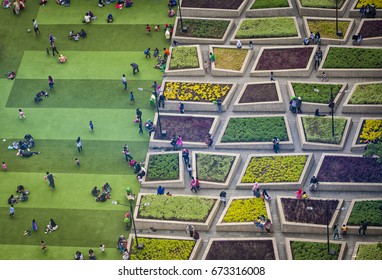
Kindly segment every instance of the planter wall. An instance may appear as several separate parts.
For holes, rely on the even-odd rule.
[[[356,260],[357,254],[360,246],[363,245],[367,245],[376,244],[379,242],[356,242],[354,247],[351,260]]]
[[[362,37],[362,45],[381,45],[382,43],[382,38],[381,36],[379,37],[374,37],[366,38]],[[364,22],[371,21],[377,21],[375,20],[381,21],[382,19],[378,19],[374,18],[370,19],[364,19],[366,18],[362,19],[360,25],[359,25],[357,30],[355,33],[355,34],[359,34],[363,26]],[[381,16],[380,14],[382,13],[382,9],[380,9],[378,10],[377,11],[377,15]],[[381,12],[378,13],[378,11],[379,11]]]
[[[367,144],[357,144],[358,136],[360,135],[363,124],[364,121],[367,120],[373,119],[382,120],[382,118],[360,117],[359,124],[358,124],[356,132],[354,138],[352,142],[351,151],[356,152],[364,152]]]
[[[204,76],[205,74],[204,66],[203,62],[203,58],[200,47],[199,45],[191,45],[188,47],[196,47],[197,51],[198,59],[199,63],[199,67],[197,68],[180,69],[174,70],[170,70],[170,67],[172,54],[171,52],[171,56],[167,59],[169,59],[169,61],[166,65],[165,74],[168,76]]]
[[[289,6],[290,7],[276,8],[256,9],[250,9],[253,4],[257,0],[253,0],[250,4],[248,8],[245,13],[246,18],[259,17],[267,17],[288,16],[293,16],[294,14],[293,6],[292,5],[291,0],[288,0]]]
[[[302,18],[302,16],[308,16],[327,17],[335,17],[336,15],[336,9],[331,9],[315,8],[303,7],[301,4],[300,0],[296,0],[295,2],[297,6],[298,12]],[[345,1],[342,7],[338,9],[338,17],[341,18],[343,17],[350,2],[350,0],[345,0]]]
[[[355,0],[353,4],[349,10],[349,17],[356,18],[360,18],[359,8],[356,8],[357,4],[358,4],[358,0]],[[382,9],[376,9],[376,17],[382,17]]]
[[[373,113],[380,114],[382,111],[382,104],[349,104],[349,101],[354,93],[358,85],[372,84],[377,83],[382,83],[382,81],[377,81],[375,82],[370,82],[358,83],[354,84],[354,85],[347,98],[346,99],[342,108],[342,113],[358,113],[369,114]]]
[[[244,0],[242,4],[240,5],[238,9],[223,9],[201,8],[194,8],[184,7],[181,3],[181,8],[182,18],[185,17],[198,17],[227,18],[236,18],[240,16],[248,2]]]

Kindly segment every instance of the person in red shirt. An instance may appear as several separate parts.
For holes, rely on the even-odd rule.
[[[147,24],[146,27],[146,32],[147,34],[151,33],[151,28],[149,24]]]

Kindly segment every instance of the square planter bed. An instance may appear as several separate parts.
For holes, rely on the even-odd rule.
[[[183,102],[188,112],[200,111],[209,112],[217,111],[216,100],[221,97],[222,103],[222,111],[226,111],[226,110],[230,103],[237,87],[237,83],[214,82],[210,83],[191,81],[172,81],[167,79],[162,82],[162,87],[166,101],[164,110],[169,111],[177,111],[179,107],[179,101]]]
[[[374,260],[379,261],[382,259],[382,255],[381,242],[356,242],[354,248],[352,256],[352,260]]]
[[[209,45],[209,53],[213,52],[217,60],[211,66],[211,76],[220,76],[224,77],[231,76],[243,76],[245,71],[247,68],[254,52],[246,48],[239,49],[235,47],[227,47],[223,46]]]
[[[304,115],[298,115],[296,123],[301,143],[302,149],[317,150],[343,150],[351,128],[352,122],[350,117],[334,117],[334,138],[332,135],[332,118],[328,116],[326,117],[320,117]]]
[[[381,45],[382,43],[382,19],[374,19],[376,18],[368,19],[364,19],[366,18],[362,19],[360,24],[356,32],[356,34],[361,34],[362,38],[362,44],[365,45],[374,44]]]
[[[129,235],[128,243],[131,260],[195,260],[198,253],[201,247],[202,243],[202,238],[196,241],[192,238],[188,237],[164,236],[157,235],[139,234],[138,239],[138,244],[143,244],[143,249],[137,249],[134,234]]]
[[[334,250],[334,255],[328,254],[327,244],[327,240],[313,239],[291,238],[285,238],[286,255],[288,260],[343,260],[345,256],[347,249],[347,245],[345,241],[330,241],[330,250]]]
[[[289,16],[293,16],[294,14],[292,5],[291,0],[277,0],[273,1],[265,0],[252,0],[252,1],[245,13],[247,18],[256,17],[266,17]]]
[[[376,158],[363,157],[362,155],[342,154],[329,154],[323,153],[314,174],[318,178],[319,184],[319,188],[323,190],[344,191],[371,191],[378,192],[382,191],[382,164],[378,163]]]
[[[366,77],[375,78],[382,77],[382,48],[378,47],[344,46],[340,47],[336,46],[328,46],[324,55],[323,59],[317,72],[317,77],[322,77],[324,71],[329,78],[332,77],[361,78]]]
[[[301,188],[314,162],[313,154],[304,154],[294,153],[292,154],[276,154],[272,155],[268,154],[250,154],[239,177],[237,188],[247,189],[250,190],[256,181],[264,188],[269,189],[292,190],[300,186]]]
[[[342,111],[344,113],[377,113],[377,114],[382,112],[382,94],[381,96],[382,88],[382,81],[378,81],[380,82],[375,82],[355,83],[350,93],[346,99],[343,106]]]
[[[294,96],[301,97],[302,103],[302,112],[306,114],[309,113],[314,113],[316,109],[319,109],[320,113],[329,113],[332,111],[328,106],[330,99],[330,92],[333,92],[335,108],[334,109],[335,112],[345,93],[347,93],[348,85],[345,83],[336,84],[338,83],[327,83],[315,82],[304,83],[296,81],[288,81],[287,86],[288,94],[290,99]]]
[[[327,230],[327,217],[329,222],[330,234],[334,226],[337,223],[344,200],[342,199],[315,198],[303,199],[298,199],[294,197],[281,196],[277,196],[277,208],[279,215],[281,227],[281,231],[285,233],[305,233],[326,234]],[[328,218],[326,215],[328,212]]]
[[[145,161],[145,165],[146,175],[142,179],[141,187],[145,187],[156,188],[160,185],[164,187],[171,188],[184,188],[184,166],[182,162],[182,157],[181,152],[159,152],[157,153],[147,153]]]
[[[250,73],[250,76],[265,76],[269,77],[272,70],[274,73],[276,81],[278,76],[289,77],[293,76],[302,77],[306,77],[310,76],[314,66],[313,58],[317,48],[317,46],[287,46],[283,47],[262,47],[259,54],[256,59],[253,67]]]
[[[189,224],[194,225],[195,229],[199,231],[206,231],[210,228],[214,218],[216,215],[220,205],[220,198],[216,197],[212,197],[187,195],[171,195],[173,196],[151,194],[145,193],[140,193],[137,199],[137,203],[135,207],[134,216],[136,227],[140,229],[148,229],[152,227],[156,229],[171,230],[180,230],[184,231]]]
[[[203,60],[201,50],[199,45],[191,45],[189,46],[179,46],[172,49],[171,54],[168,59],[168,63],[166,65],[165,74],[169,76],[204,76],[205,72],[203,66]]]
[[[361,117],[357,128],[355,136],[352,143],[351,150],[352,151],[364,152],[366,147],[367,143],[373,141],[377,139],[382,139],[382,118],[377,118]]]
[[[381,17],[382,9],[382,4],[381,0],[356,0],[352,5],[349,11],[349,17],[360,18],[361,16],[359,12],[361,7],[365,4],[365,8],[368,3],[370,5],[375,4],[377,10],[376,11],[376,17]]]
[[[298,26],[297,19],[294,17],[267,17],[263,18],[241,19],[239,24],[234,33],[230,41],[231,44],[236,44],[237,40],[239,40],[243,43],[249,43],[250,40],[255,44],[274,44],[278,45],[282,44],[286,45],[293,44],[301,44],[302,38]]]
[[[195,115],[187,114],[175,114],[161,113],[160,118],[162,130],[166,132],[165,136],[161,135],[158,123],[158,114],[155,114],[154,122],[157,128],[155,132],[151,134],[150,143],[151,146],[157,146],[167,148],[171,148],[171,140],[174,135],[180,135],[183,141],[183,147],[188,148],[207,148],[207,144],[205,143],[206,137],[208,133],[213,136],[219,123],[218,120],[218,116]],[[187,106],[185,106],[185,110],[187,111]]]
[[[381,236],[382,232],[382,197],[377,198],[353,199],[350,204],[349,209],[343,223],[347,225],[348,229],[347,233],[350,234],[358,235],[359,228],[362,221],[366,221],[368,226],[367,225],[366,235],[374,235]]]
[[[280,149],[294,149],[293,143],[288,122],[286,120],[286,115],[251,116],[247,115],[238,117],[230,116],[227,119],[220,134],[215,146],[216,148],[231,149],[273,149],[273,142],[272,144],[273,137],[277,136],[280,141]]]
[[[279,260],[279,257],[276,240],[275,238],[210,238],[205,251],[202,257],[202,260]],[[248,273],[251,273],[251,268],[249,268]]]
[[[297,8],[299,13],[301,17],[304,16],[330,17],[336,17],[336,1],[328,0],[296,0]],[[347,8],[349,4],[350,0],[338,0],[338,17],[342,18],[344,15]]]
[[[233,178],[235,176],[241,159],[240,154],[225,153],[209,152],[204,152],[192,151],[192,163],[193,175],[199,179],[200,183],[202,189],[207,188],[212,188],[225,189],[229,188]]]
[[[351,33],[355,25],[355,19],[338,19],[338,30],[342,32],[342,36],[338,37],[336,33],[336,20],[332,18],[307,17],[306,17],[304,17],[303,20],[305,32],[308,38],[311,33],[315,34],[319,30],[321,37],[321,45],[334,44],[346,44],[348,40],[351,36]]]
[[[261,232],[266,234],[265,228],[263,232],[259,227],[256,227],[254,221],[258,219],[262,214],[266,219],[270,219],[273,223],[270,210],[270,206],[268,202],[261,198],[257,198],[252,196],[253,197],[231,197],[229,201],[223,211],[216,225],[216,231],[248,232]],[[273,226],[270,230],[273,231]]]
[[[191,17],[210,17],[214,18],[221,17],[234,18],[239,17],[247,4],[247,0],[221,0],[217,1],[201,0],[181,0],[181,10],[182,16]]]
[[[245,83],[236,100],[234,105],[233,112],[243,112],[247,111],[252,112],[285,112],[285,107],[282,96],[280,88],[278,81],[272,81],[268,82],[263,82]]]
[[[234,19],[230,19],[224,18],[220,19],[198,18],[186,17],[182,17],[183,26],[187,26],[187,32],[182,32],[181,24],[179,16],[176,18],[174,28],[174,33],[171,40],[175,40],[183,44],[224,44],[230,32],[234,26]]]

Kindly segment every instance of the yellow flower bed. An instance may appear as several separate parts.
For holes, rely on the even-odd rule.
[[[192,101],[211,102],[221,98],[223,102],[225,96],[226,96],[232,87],[232,84],[222,84],[200,83],[172,82],[166,82],[164,87],[164,95],[167,100]]]
[[[242,222],[251,222],[255,220],[262,215],[266,218],[268,218],[265,203],[263,199],[259,198],[250,198],[248,199],[239,199],[233,200],[229,207],[226,214],[223,219],[223,222],[227,223]]]
[[[368,3],[371,6],[373,4],[375,5],[377,9],[381,9],[382,5],[382,0],[359,0],[356,6],[356,9],[360,9],[364,4],[365,8]]]
[[[366,119],[361,129],[361,133],[359,139],[359,143],[365,143],[368,141],[372,141],[378,139],[382,139],[382,119],[378,120],[370,119],[367,120]]]

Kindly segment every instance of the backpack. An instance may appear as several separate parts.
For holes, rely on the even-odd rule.
[[[149,50],[147,48],[144,52],[145,55],[149,54]]]

